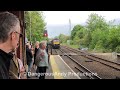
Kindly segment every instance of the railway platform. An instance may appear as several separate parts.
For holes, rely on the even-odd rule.
[[[80,77],[69,67],[59,55],[51,55],[50,57],[49,68],[47,70],[45,79],[80,79]],[[36,76],[32,76],[28,79],[38,79],[38,77]],[[35,70],[31,70],[31,73],[36,73]]]

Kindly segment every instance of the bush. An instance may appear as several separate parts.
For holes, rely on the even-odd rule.
[[[72,39],[70,42],[70,45],[74,45],[74,41]]]
[[[118,46],[117,46],[115,51],[118,53],[120,53],[120,45]]]

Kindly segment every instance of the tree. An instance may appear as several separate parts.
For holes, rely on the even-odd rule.
[[[80,38],[84,37],[83,36],[83,32],[84,28],[83,30],[84,27],[81,25],[78,25],[74,26],[73,30],[71,32],[71,39],[73,40],[76,36],[76,35]]]
[[[29,41],[30,41],[30,38],[32,42],[39,41],[43,39],[44,39],[43,36],[43,31],[44,31],[46,27],[45,28],[46,24],[44,21],[43,13],[42,12],[34,11],[28,11],[26,12],[25,13],[26,30],[26,35]]]
[[[83,40],[83,44],[85,47],[89,47],[91,40],[92,40],[91,33],[89,31],[84,35]]]
[[[108,49],[112,49],[110,50],[115,51],[118,47],[119,49],[120,41],[120,27],[118,26],[119,27],[115,27],[117,26],[110,28],[107,40],[108,42]]]
[[[98,15],[98,14],[93,13],[91,14],[90,15],[87,20],[87,27],[89,31],[93,31],[97,29],[98,28],[101,30],[106,30],[108,27],[108,25],[103,17]]]
[[[60,39],[61,43],[67,43],[67,40],[69,40],[69,36],[62,34],[61,34],[57,37]]]
[[[90,15],[87,20],[87,24],[86,26],[78,25],[74,26],[74,27],[71,33],[71,39],[72,39],[71,43],[74,45],[80,45],[81,48],[86,47],[87,47],[91,50],[94,50],[102,52],[114,52],[112,51],[120,52],[120,25],[114,25],[114,20],[107,22],[106,21],[103,17],[98,15],[98,14],[93,13],[91,14]]]

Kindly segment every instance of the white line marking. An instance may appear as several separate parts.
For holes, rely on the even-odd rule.
[[[58,55],[64,63],[74,74],[78,79],[82,79],[69,67],[68,64],[59,56],[61,55]]]

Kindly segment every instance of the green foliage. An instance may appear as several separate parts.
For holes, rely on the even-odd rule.
[[[103,43],[102,39],[101,41],[100,39],[96,44],[94,49],[96,50],[100,50],[100,51],[104,50]]]
[[[46,23],[44,21],[43,13],[42,12],[34,11],[26,11],[25,14],[26,29],[26,35],[29,41],[30,41],[30,37],[31,39],[31,42],[35,43],[33,42],[37,41],[40,41],[45,39],[43,36],[43,30],[45,30]],[[30,36],[31,34],[31,37]]]
[[[92,13],[88,18],[87,20],[87,24],[86,26],[78,25],[74,26],[74,27],[71,33],[71,45],[78,45],[81,49],[86,47],[90,49],[88,50],[92,50],[100,52],[114,52],[112,51],[120,52],[120,25],[113,25],[114,21],[115,20],[110,21],[107,23],[105,19],[101,16],[97,15],[99,14]]]
[[[87,47],[89,47],[89,45],[91,41],[92,37],[91,38],[91,33],[89,32],[85,34],[84,39],[84,45]]]
[[[118,53],[120,53],[120,45],[117,46],[115,51]]]
[[[111,51],[115,51],[116,48],[118,48],[116,47],[120,45],[120,27],[113,27],[109,30],[108,39],[107,37],[108,41],[107,39],[108,43],[108,48],[111,49],[113,50]]]
[[[61,43],[67,43],[67,39],[68,41],[70,37],[63,34],[61,34],[57,37],[59,38]]]
[[[87,23],[87,26],[88,30],[93,31],[97,29],[98,28],[100,28],[102,30],[106,30],[108,25],[103,17],[98,15],[98,14],[93,13],[89,15],[91,16],[88,17]]]
[[[84,27],[80,25],[76,25],[71,32],[71,39],[73,40],[75,37],[76,36],[80,38],[82,38],[84,36],[84,32],[82,31],[84,31]]]

